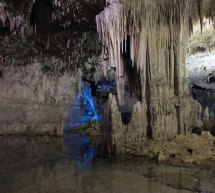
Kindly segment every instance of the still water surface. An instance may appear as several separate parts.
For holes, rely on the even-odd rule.
[[[196,169],[164,165],[159,165],[154,163],[150,163],[140,158],[127,159],[123,158],[113,159],[95,157],[96,155],[96,149],[89,146],[88,141],[85,137],[80,137],[77,135],[68,135],[63,139],[59,138],[18,136],[8,137],[0,137],[0,192],[3,193],[183,193],[198,192],[211,193],[215,192],[215,169],[205,170],[207,169]]]

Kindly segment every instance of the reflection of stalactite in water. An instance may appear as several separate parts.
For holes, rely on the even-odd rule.
[[[94,156],[96,149],[95,147],[91,147],[90,144],[91,141],[88,139],[83,135],[80,136],[79,134],[69,134],[69,136],[66,136],[67,140],[70,140],[68,141],[67,152],[73,157],[71,158],[75,161],[76,167],[80,170],[86,170],[90,169],[92,160]]]

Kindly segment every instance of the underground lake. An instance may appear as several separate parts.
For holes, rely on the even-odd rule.
[[[215,193],[215,27],[215,0],[20,0],[0,0],[0,193],[159,193]]]

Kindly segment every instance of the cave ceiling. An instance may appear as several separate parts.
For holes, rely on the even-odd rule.
[[[96,29],[95,16],[102,11],[105,5],[105,2],[98,0],[91,1],[85,0],[38,0],[34,1],[24,0],[20,1],[12,0],[0,0],[0,55],[3,59],[15,64],[22,65],[28,64],[35,58],[44,62],[42,63],[48,63],[44,60],[50,60],[50,57],[54,57],[57,62],[64,63],[65,68],[71,69],[74,64],[68,66],[72,60],[77,65],[79,65],[90,57],[100,55],[100,45],[98,41]],[[45,71],[50,69],[47,65],[42,67]]]
[[[54,57],[65,63],[73,61],[79,65],[88,58],[94,55],[99,56],[101,52],[101,45],[98,40],[96,26],[95,18],[105,7],[105,6],[116,1],[111,0],[84,0],[23,0],[19,1],[15,0],[0,0],[0,56],[5,60],[9,60],[10,62],[22,65],[31,62],[32,58],[40,58],[40,60],[50,60],[50,57]],[[213,20],[215,12],[215,0],[203,0],[204,5],[200,11],[204,12],[205,15]],[[48,70],[50,66],[44,66],[44,70]],[[125,0],[120,0],[120,2]],[[66,68],[71,68],[67,66]]]

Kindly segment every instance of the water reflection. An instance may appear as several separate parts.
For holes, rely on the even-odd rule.
[[[194,169],[188,168],[154,164],[147,162],[140,158],[130,159],[117,159],[117,160],[97,158],[92,161],[92,168],[85,170],[80,170],[77,166],[77,160],[85,160],[84,157],[80,158],[81,152],[86,153],[85,148],[81,149],[80,154],[76,155],[75,151],[81,147],[75,147],[71,146],[75,140],[83,144],[88,144],[88,140],[84,138],[80,139],[77,135],[72,135],[72,140],[69,145],[65,139],[58,138],[38,137],[0,137],[0,192],[5,193],[102,193],[175,193],[208,192],[212,193],[215,192],[215,186],[214,182],[215,176],[215,170]]]
[[[91,163],[95,153],[96,148],[90,146],[90,140],[86,138],[86,136],[82,134],[82,135],[70,133],[65,136],[67,153],[69,154],[74,161],[76,165],[76,167],[80,170],[87,170],[91,168]]]

